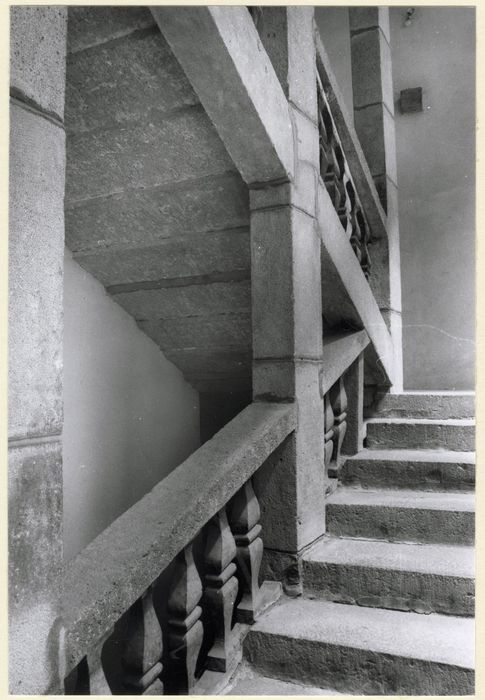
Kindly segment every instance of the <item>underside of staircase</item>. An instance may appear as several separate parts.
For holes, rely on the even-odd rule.
[[[226,693],[235,695],[354,694],[466,695],[474,693],[474,471],[474,394],[412,392],[378,397],[375,414],[367,420],[364,450],[342,463],[337,488],[327,501],[326,535],[303,554],[303,596],[295,599],[284,598],[252,627],[245,642],[245,661]]]

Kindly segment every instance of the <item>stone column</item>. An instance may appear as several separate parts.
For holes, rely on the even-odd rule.
[[[354,110],[354,125],[364,152],[382,204],[387,214],[388,239],[373,239],[370,251],[372,266],[369,282],[383,316],[390,330],[394,346],[395,381],[393,391],[402,391],[402,344],[401,291],[396,150],[391,52],[390,45],[389,11],[388,7],[350,7],[349,11],[351,42],[352,81]]]
[[[287,591],[299,592],[299,552],[325,531],[323,428],[323,401],[319,389],[319,372],[322,354],[322,325],[320,237],[315,218],[319,160],[315,61],[313,33],[313,7],[263,7],[256,18],[258,31],[289,101],[295,144],[295,177],[292,183],[268,182],[250,189],[252,270],[253,375],[253,400],[295,400],[298,408],[298,428],[277,451],[256,476],[255,487],[262,509],[263,538],[265,546],[264,575],[284,580]]]
[[[62,328],[64,224],[65,135],[63,125],[65,74],[66,7],[11,7],[10,195],[9,246],[9,626],[9,688],[11,694],[42,694],[59,692],[61,630],[58,585],[62,562]]]

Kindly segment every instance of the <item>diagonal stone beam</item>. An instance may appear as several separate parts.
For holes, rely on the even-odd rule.
[[[246,183],[252,185],[270,181],[286,181],[292,178],[294,170],[293,136],[288,104],[271,62],[259,38],[257,31],[246,7],[197,6],[187,7],[158,6],[150,8],[159,27],[190,81],[233,161]]]

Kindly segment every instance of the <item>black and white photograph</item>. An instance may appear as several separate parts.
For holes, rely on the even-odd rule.
[[[8,143],[8,252],[8,420],[8,655],[2,669],[9,695],[468,696],[475,695],[476,87],[476,5],[371,5],[229,5],[9,4],[8,9],[9,74]]]

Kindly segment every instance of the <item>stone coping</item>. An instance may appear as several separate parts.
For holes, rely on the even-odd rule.
[[[96,641],[100,639],[157,578],[183,548],[191,542],[208,520],[220,510],[296,427],[296,405],[289,403],[255,402],[246,408],[106,529],[67,566],[64,575],[64,623],[66,630],[66,674],[72,670]]]
[[[328,391],[364,350],[370,342],[369,336],[365,330],[342,333],[334,333],[323,336],[322,361],[322,370],[321,386],[322,394],[326,394]]]

